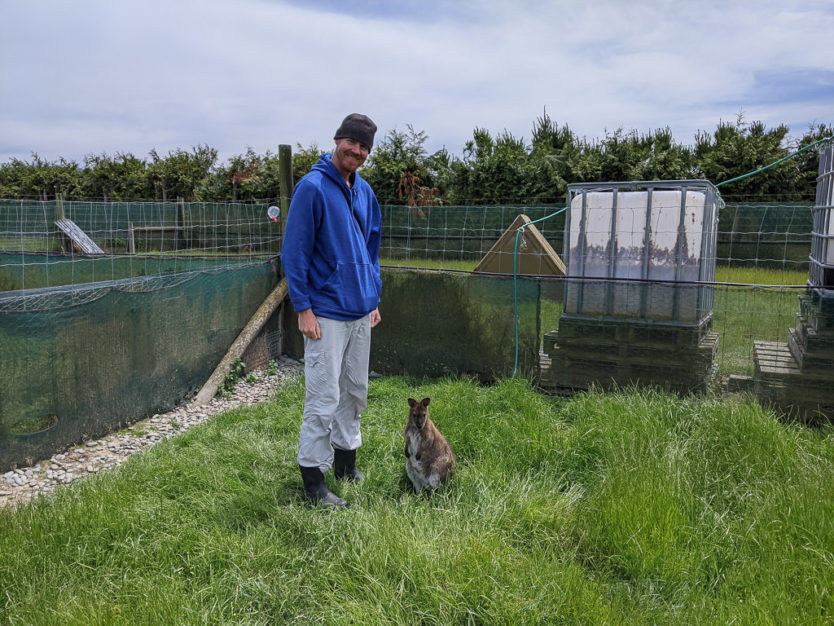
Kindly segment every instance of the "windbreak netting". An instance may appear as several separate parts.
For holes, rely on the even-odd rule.
[[[807,279],[814,206],[808,202],[736,202],[729,196],[718,213],[714,279],[684,287],[691,290],[708,289],[712,294],[711,329],[720,336],[714,361],[717,366],[717,380],[754,373],[754,341],[784,342],[788,330],[795,325]],[[451,268],[472,271],[520,213],[536,221],[556,213],[553,218],[538,222],[536,226],[560,256],[565,257],[564,242],[565,213],[558,214],[559,205],[525,206],[499,206],[383,207],[382,262],[391,266],[406,265],[422,268]],[[541,290],[539,313],[542,337],[558,329],[562,313],[565,285],[565,278],[546,276],[524,276],[525,280],[536,280]],[[589,288],[597,290],[637,289],[671,289],[666,282],[608,281],[604,279],[587,279]],[[661,325],[648,323],[642,331],[659,345],[666,331]]]
[[[153,277],[93,283],[83,286],[48,288],[0,294],[0,381],[0,469],[47,457],[58,450],[158,412],[168,410],[192,396],[203,385],[238,334],[279,279],[276,259],[241,265],[233,265]]]
[[[280,224],[267,219],[267,205],[231,203],[147,202],[122,203],[0,200],[0,398],[0,468],[43,458],[61,449],[184,402],[201,387],[254,312],[279,280]]]
[[[754,375],[754,343],[758,341],[775,342],[785,342],[791,329],[798,325],[802,299],[807,291],[805,287],[797,285],[769,286],[718,284],[714,290],[714,303],[712,329],[719,334],[720,340],[716,361],[718,375],[725,378],[736,375],[749,376]]]
[[[227,203],[119,203],[0,201],[0,446],[0,468],[34,459],[187,400],[206,380],[242,328],[280,278],[281,224],[266,219],[267,206]],[[611,344],[603,354],[614,366],[664,370],[653,354],[643,354],[646,343],[657,353],[677,355],[686,341],[695,342],[694,352],[716,365],[718,379],[755,375],[754,355],[756,342],[784,344],[791,328],[805,329],[802,300],[806,295],[813,212],[811,204],[728,202],[718,215],[714,280],[692,282],[684,288],[712,293],[710,307],[695,310],[703,328],[674,332],[650,319],[624,327],[620,320],[600,319],[597,326],[584,319],[565,326],[565,277],[546,275],[472,272],[521,213],[527,215],[557,254],[565,256],[565,205],[384,207],[381,258],[383,267],[382,324],[374,330],[371,367],[380,373],[422,376],[469,375],[486,381],[516,373],[534,379],[546,370],[557,373],[559,350],[582,334]],[[268,322],[262,365],[278,351],[301,357],[304,347],[290,305]],[[85,255],[56,224],[61,217],[71,220],[103,252]],[[570,278],[588,281],[588,291],[643,290],[643,283],[615,278]],[[610,372],[600,361],[595,367],[606,376]],[[690,361],[679,358],[682,371]],[[500,253],[513,255],[512,245]]]
[[[415,376],[451,376],[467,374],[485,381],[511,376],[517,361],[518,373],[533,378],[537,372],[540,340],[539,324],[540,282],[534,279],[517,279],[506,276],[487,276],[464,272],[400,270],[391,269],[383,271],[383,322],[374,331],[371,356],[373,367],[380,373],[403,374]]]
[[[537,373],[540,341],[539,325],[540,280],[525,277],[514,281],[512,276],[475,274],[467,272],[382,267],[383,287],[380,308],[382,323],[373,330],[370,368],[380,374],[401,374],[420,377],[468,375],[483,381],[511,376],[515,367],[517,374],[533,379]],[[284,339],[284,350],[292,356],[303,357],[303,342],[299,333],[293,332]],[[289,314],[285,327],[294,329],[295,319]],[[518,326],[513,306],[517,304]]]

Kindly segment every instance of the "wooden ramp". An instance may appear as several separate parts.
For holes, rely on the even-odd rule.
[[[66,218],[56,220],[55,224],[69,242],[71,249],[76,249],[81,252],[88,255],[103,255],[104,253],[80,227],[71,220]]]
[[[526,215],[520,213],[510,226],[490,249],[473,271],[482,272],[510,274],[514,271],[515,242],[518,229],[524,227],[523,236],[520,240],[515,262],[517,274],[546,275],[564,276],[567,272],[564,263],[546,239]]]

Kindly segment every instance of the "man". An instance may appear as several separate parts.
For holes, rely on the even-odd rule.
[[[304,336],[306,393],[297,460],[303,479],[305,499],[312,505],[321,503],[323,507],[347,507],[348,503],[331,492],[325,484],[324,475],[332,466],[337,479],[360,480],[363,474],[356,468],[356,450],[361,444],[361,413],[367,405],[369,357],[371,329],[381,322],[378,306],[381,292],[379,253],[381,238],[381,213],[375,194],[357,172],[369,155],[377,127],[367,116],[353,113],[347,116],[334,135],[335,147],[332,155],[324,154],[295,188],[289,212],[281,255],[283,269],[288,283],[290,299],[298,316],[299,329]]]

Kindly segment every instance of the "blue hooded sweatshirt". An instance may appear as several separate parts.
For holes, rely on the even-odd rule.
[[[297,312],[312,308],[315,314],[327,318],[341,320],[357,320],[378,307],[381,291],[379,256],[381,237],[381,211],[373,190],[357,173],[350,188],[331,162],[331,155],[327,154],[321,157],[308,174],[301,179],[295,188],[290,206],[281,253],[281,263],[288,283],[290,300]]]

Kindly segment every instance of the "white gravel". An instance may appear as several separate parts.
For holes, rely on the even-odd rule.
[[[303,373],[303,364],[284,356],[276,361],[278,372],[268,376],[265,371],[253,372],[258,380],[250,383],[244,379],[238,382],[233,393],[227,398],[215,397],[208,404],[200,406],[189,404],[135,423],[125,429],[97,440],[91,440],[30,467],[18,468],[0,475],[0,508],[22,502],[27,502],[34,497],[51,493],[57,486],[116,467],[133,455],[162,440],[180,433],[209,419],[213,416],[241,405],[250,406],[270,399],[280,387]]]

